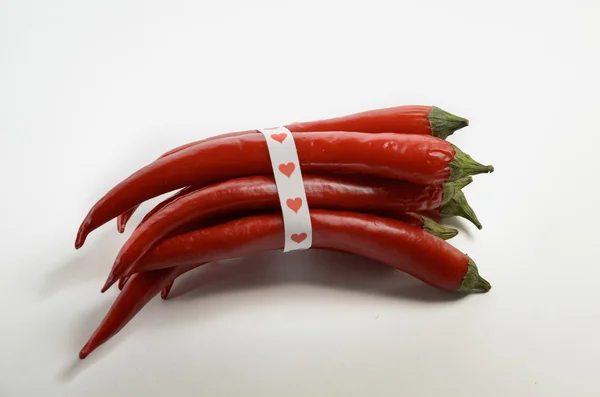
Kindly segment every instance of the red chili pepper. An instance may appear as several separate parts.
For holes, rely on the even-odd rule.
[[[420,210],[421,214],[395,211],[376,211],[372,213],[382,216],[399,220],[419,227],[428,226],[423,224],[423,218],[435,220],[435,225],[431,225],[430,230],[433,234],[445,239],[449,239],[455,236],[456,229],[450,228],[439,228],[437,221],[444,218],[448,218],[456,216],[462,217],[472,222],[481,230],[481,225],[474,211],[469,205],[463,192],[459,190],[457,190],[453,197],[445,204],[434,209],[430,210]],[[139,227],[158,211],[168,204],[179,198],[196,190],[195,187],[190,186],[181,190],[158,204],[148,212],[140,222]],[[459,183],[462,181],[470,183],[473,178],[463,178],[454,182],[443,184],[447,187],[453,185],[458,189],[460,189]],[[447,197],[452,194],[449,190],[444,196]]]
[[[402,180],[422,184],[439,184],[471,175],[493,171],[493,166],[482,166],[450,143],[431,136],[388,134],[368,134],[348,132],[338,133],[295,133],[294,138],[303,172],[359,174]],[[76,239],[75,248],[81,247],[90,232],[127,210],[144,201],[173,190],[192,185],[208,185],[237,177],[272,173],[269,154],[262,134],[250,134],[243,136],[199,144],[152,163],[138,171],[116,186],[94,205],[81,225]],[[282,173],[293,172],[297,166],[283,163],[280,167]]]
[[[465,284],[465,277],[467,270],[468,257],[443,240],[428,233],[419,228],[402,222],[373,215],[351,212],[320,210],[311,210],[311,219],[313,234],[313,248],[334,249],[356,254],[377,260],[410,274],[426,283],[439,288],[453,290],[478,290],[484,288],[478,277]],[[245,218],[169,238],[158,244],[134,265],[126,275],[158,269],[237,257],[267,250],[283,249],[284,236],[282,215],[260,215]]]
[[[378,133],[387,132],[392,133],[429,135],[445,139],[456,131],[469,125],[469,120],[454,115],[434,106],[409,105],[370,110],[334,118],[305,122],[297,122],[284,126],[292,132],[335,131],[351,131],[369,133]],[[182,145],[165,153],[161,157],[170,155],[199,143],[224,137],[233,137],[256,132],[255,130],[249,130],[224,134],[193,142]]]
[[[174,231],[193,223],[239,210],[276,210],[281,208],[274,176],[254,176],[230,180],[197,190],[169,203],[140,225],[120,250],[102,292],[107,289],[156,243]],[[442,185],[418,185],[406,182],[374,178],[321,176],[306,174],[303,179],[309,208],[313,208],[370,212],[385,210],[393,210],[399,216],[406,212],[436,208],[446,203],[462,188],[471,182],[472,178],[468,177]],[[303,204],[299,198],[288,203],[290,210],[298,210]]]
[[[453,238],[458,234],[458,230],[441,225],[429,218],[417,213],[405,212],[407,213],[391,211],[386,212],[380,211],[373,211],[374,215],[385,217],[403,222],[410,225],[416,226],[433,235],[446,240]],[[198,224],[183,230],[180,230],[165,237],[172,237],[176,235],[183,234],[201,228],[215,226],[219,224],[232,221],[244,217],[269,214],[269,212],[257,211],[245,211],[233,213],[225,217],[216,217],[209,221]],[[119,279],[118,289],[122,290],[128,280],[127,276]],[[164,300],[168,295],[169,291],[163,291],[162,295]],[[173,283],[167,289],[170,290]]]
[[[458,230],[440,225],[432,219],[417,213],[406,212],[408,213],[390,211],[386,212],[380,211],[376,211],[372,214],[379,216],[397,220],[420,228],[427,232],[445,240],[451,239],[458,234]],[[235,220],[243,217],[261,215],[266,215],[262,212],[245,211],[240,214],[232,214],[221,219],[217,218],[214,222],[208,222],[205,224],[200,224],[198,228],[208,227]],[[173,285],[172,281],[169,286],[162,291],[161,297],[166,300]],[[119,280],[118,289],[122,290],[129,277],[123,277]],[[173,233],[167,237],[172,237],[181,233]],[[187,232],[195,230],[197,228],[191,228]]]
[[[170,224],[173,220],[163,219],[159,222],[154,222],[153,228],[163,234],[162,238],[170,237],[199,229],[213,226],[245,217],[271,213],[270,211],[246,210],[240,211],[238,210],[223,216],[219,215],[212,216],[207,219],[203,219],[176,227],[174,227]],[[404,212],[390,209],[386,211],[379,210],[371,211],[365,211],[375,215],[397,220],[420,228],[442,239],[447,240],[454,237],[459,233],[456,229],[443,226],[431,219],[418,213],[408,212]],[[127,245],[131,245],[135,246],[136,232],[146,221],[146,217],[140,224],[134,233],[122,248],[119,255],[123,252],[127,250]],[[127,277],[120,277],[118,288],[122,290],[127,281]],[[172,229],[177,231],[167,233],[156,225],[163,222],[166,229]],[[451,194],[452,188],[446,186],[444,196]],[[116,273],[115,279],[122,271],[115,270],[114,266],[111,274]],[[177,204],[181,207],[191,203],[181,202]],[[456,188],[460,188],[457,182],[451,183]],[[383,203],[383,207],[390,207],[389,203]],[[101,290],[104,292],[110,285],[110,284]],[[173,209],[169,208],[169,213],[174,213]],[[165,298],[169,293],[163,291]],[[146,252],[149,247],[143,252]]]
[[[453,238],[458,234],[458,230],[440,225],[433,220],[417,213],[406,213],[396,212],[383,215],[378,211],[373,215],[381,216],[400,221],[410,225],[416,226],[433,235],[446,240]],[[161,297],[164,301],[167,299],[172,288],[175,280],[174,280],[169,283],[169,285],[162,290]],[[119,289],[122,289],[120,282]]]
[[[426,217],[434,219],[437,221],[444,218],[449,218],[457,216],[462,217],[468,220],[481,230],[482,226],[476,214],[465,197],[464,192],[457,190],[453,197],[444,204],[434,209],[424,209],[419,212]],[[161,202],[145,215],[138,227],[145,223],[148,219],[165,206],[175,200],[196,190],[192,185],[183,189]],[[419,223],[420,218],[418,214],[409,214],[397,211],[377,211],[376,214],[394,219],[397,219],[418,226],[422,226],[422,221]],[[120,222],[127,222],[133,211],[130,210],[131,214],[125,213],[119,216],[119,221],[123,216],[125,220]],[[124,230],[124,223],[120,230],[121,234]],[[454,229],[447,229],[450,231],[456,230]],[[442,235],[434,233],[440,237]],[[410,222],[412,220],[418,223]],[[450,182],[445,185],[450,185]]]
[[[337,250],[361,255],[381,262],[410,274],[431,285],[444,289],[464,291],[488,291],[492,286],[479,275],[476,265],[471,259],[444,241],[416,227],[398,221],[366,214],[320,210],[314,210],[311,214],[313,229],[313,247]],[[176,277],[209,261],[241,256],[248,253],[283,248],[283,221],[281,215],[259,215],[170,238],[152,250],[138,263],[145,262],[144,272],[133,274],[100,325],[80,352],[80,358],[84,358],[125,326],[145,304],[162,290],[172,284]],[[146,270],[161,265],[167,266],[158,270]]]

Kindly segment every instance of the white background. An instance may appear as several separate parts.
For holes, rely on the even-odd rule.
[[[253,1],[2,1],[0,8],[0,115],[2,191],[0,307],[0,396],[8,396],[475,396],[598,396],[600,392],[600,300],[598,248],[599,69],[599,1],[370,1]],[[209,266],[177,282],[172,301],[153,300],[124,330],[83,362],[76,355],[117,295],[114,289],[103,295],[98,293],[117,251],[128,235],[116,234],[114,221],[93,233],[80,251],[73,250],[74,235],[87,210],[113,185],[166,150],[183,143],[219,133],[333,116],[400,104],[434,104],[470,119],[471,125],[450,139],[478,160],[496,165],[496,173],[479,177],[464,191],[485,226],[481,232],[461,221],[462,234],[451,242],[474,258],[493,286],[491,293],[458,299],[368,260],[334,253],[269,253]],[[137,222],[153,203],[146,203],[133,220]]]

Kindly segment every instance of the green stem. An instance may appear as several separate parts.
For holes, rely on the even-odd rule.
[[[488,292],[491,288],[491,284],[480,275],[477,267],[473,260],[469,258],[468,266],[468,270],[458,290],[458,291],[469,292]]]
[[[448,203],[456,194],[458,192],[471,183],[474,179],[470,176],[462,178],[452,182],[448,182],[443,185],[443,200],[442,204]]]
[[[486,166],[472,159],[472,157],[462,151],[456,146],[452,145],[455,150],[455,156],[450,165],[451,170],[450,181],[454,181],[467,176],[485,173],[490,173],[494,171],[494,167],[490,165]]]
[[[433,136],[443,139],[445,139],[456,131],[469,125],[469,121],[468,120],[449,113],[437,107],[433,106],[429,116],[429,120],[431,127]]]
[[[452,198],[444,207],[440,212],[440,215],[445,218],[450,217],[457,216],[462,217],[468,220],[474,224],[477,228],[481,230],[482,226],[479,220],[474,211],[468,203],[464,194],[462,191],[458,191]]]
[[[458,234],[458,230],[451,228],[446,227],[441,225],[429,218],[421,215],[422,221],[423,219],[423,224],[422,229],[432,234],[445,240],[450,239],[454,237]]]

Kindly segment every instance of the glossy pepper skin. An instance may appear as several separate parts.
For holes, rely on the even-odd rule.
[[[444,227],[438,224],[434,221],[414,212],[406,212],[390,210],[387,211],[377,210],[372,212],[375,215],[394,219],[420,228],[445,240],[455,237],[459,232],[455,229]],[[205,219],[192,222],[188,225],[181,226],[175,231],[164,235],[162,238],[171,237],[198,229],[214,226],[222,223],[229,222],[244,217],[273,213],[279,213],[280,209],[279,206],[275,211],[255,210],[248,210],[236,211],[222,216],[218,215]],[[115,274],[114,278],[110,276],[105,286],[102,290],[104,292],[114,282],[113,279],[119,277],[121,272],[113,268],[110,275]],[[122,290],[127,281],[128,277],[122,277],[119,281],[118,288]],[[168,296],[172,283],[160,294],[164,300]],[[148,220],[143,220],[138,227],[139,229]],[[135,232],[130,238],[129,242],[134,239]],[[130,266],[121,266],[126,269]],[[132,245],[136,245],[134,241]],[[136,247],[134,250],[140,248]]]
[[[274,176],[254,176],[230,180],[203,188],[182,196],[165,205],[159,204],[158,210],[141,223],[121,249],[115,261],[104,290],[114,283],[127,269],[155,244],[173,231],[208,218],[242,210],[259,210],[274,211],[281,208]],[[440,185],[419,185],[406,182],[378,178],[325,176],[304,174],[304,184],[309,208],[329,209],[371,212],[385,210],[394,211],[396,220],[400,216],[406,217],[405,212],[416,212],[444,205],[444,187]]]
[[[172,237],[181,234],[187,233],[197,229],[206,228],[233,221],[237,219],[252,216],[268,214],[269,212],[262,210],[242,210],[210,217],[188,224],[173,231],[166,237]],[[122,290],[128,281],[129,277],[124,277],[119,280],[119,290]],[[155,207],[151,211],[155,211],[157,207],[163,207],[163,203],[171,200],[174,197],[172,196],[160,203]],[[145,217],[138,226],[139,227],[148,220]],[[406,219],[414,222],[414,219]]]
[[[209,185],[237,177],[272,173],[269,154],[262,134],[250,134],[243,136],[206,142],[193,146],[147,165],[113,188],[95,204],[81,224],[75,243],[76,248],[81,247],[90,232],[141,202],[176,189],[192,185]],[[425,135],[371,134],[348,132],[293,133],[302,172],[354,174],[360,174],[408,181],[420,184],[440,184],[450,179],[452,162],[456,153],[455,148],[449,142]]]
[[[373,215],[338,211],[314,210],[311,214],[314,236],[314,247],[329,249],[362,255],[379,261],[387,265],[409,273],[427,283],[444,289],[468,291],[486,291],[490,289],[489,284],[479,276],[476,267],[468,257],[444,241],[418,228],[395,220],[383,218]],[[170,238],[147,254],[141,261],[160,261],[167,267],[133,274],[99,326],[79,354],[82,359],[122,329],[151,299],[162,291],[163,299],[167,296],[174,280],[179,276],[212,260],[236,257],[244,254],[283,247],[283,221],[280,214],[264,214],[235,220],[227,223]]]
[[[468,120],[453,115],[434,106],[408,105],[366,111],[335,118],[289,124],[285,126],[292,132],[335,131],[351,131],[369,133],[395,133],[406,134],[429,135],[444,139],[455,131],[468,125]],[[166,157],[195,145],[199,143],[250,134],[257,134],[255,130],[244,131],[222,134],[182,145],[163,154],[159,158]],[[119,216],[117,228],[120,233],[124,231],[127,223],[138,206],[136,205]]]
[[[349,131],[369,133],[384,133],[382,132],[405,134],[429,135],[444,139],[457,130],[465,127],[469,124],[468,120],[451,114],[435,106],[411,105],[405,105],[371,110],[334,118],[313,121],[292,123],[284,126],[292,132],[335,131]],[[257,133],[256,130],[242,131],[222,134],[182,145],[164,153],[160,158],[170,155],[199,143],[226,137],[233,137]]]
[[[409,225],[415,226],[446,240],[458,235],[458,230],[444,227],[425,217],[419,214],[408,212],[404,213],[400,212],[383,214],[379,211],[375,211],[373,215],[381,216],[400,221]],[[161,298],[165,300],[167,299],[174,282],[173,280],[161,291]],[[121,280],[126,280],[127,278],[120,279],[119,288],[122,291]],[[340,252],[344,252],[346,251],[336,250]]]
[[[429,233],[433,232],[427,228],[426,218],[419,214],[412,212],[392,212],[382,213],[379,211],[375,211],[374,215],[390,218],[422,229]],[[251,211],[245,211],[240,214],[234,214],[220,218],[218,217],[204,224],[197,225],[199,228],[215,226],[221,223],[234,221],[238,215],[244,216],[267,215],[261,211],[254,213]],[[438,234],[432,233],[445,240],[453,237],[458,234],[458,230],[443,227],[434,223],[434,229]],[[174,280],[173,280],[165,287],[164,287],[160,295],[162,299],[167,299],[172,288]],[[119,290],[122,290],[129,278],[128,276],[119,279]],[[168,237],[172,237],[178,234],[177,232],[168,236]],[[187,232],[194,230],[193,228]]]
[[[419,228],[402,222],[373,215],[351,212],[320,210],[311,210],[311,217],[313,236],[313,248],[332,249],[352,253],[376,260],[409,274],[435,287],[450,290],[459,290],[468,270],[469,258],[447,242],[430,234]],[[281,215],[261,215],[239,219],[234,221],[176,236],[163,241],[153,248],[133,266],[128,275],[151,270],[231,258],[268,250],[282,249],[284,242],[284,229]]]
[[[458,234],[458,230],[442,226],[422,215],[417,213],[407,212],[389,212],[376,211],[372,214],[379,216],[390,218],[418,227],[432,234],[445,240],[451,239]],[[235,213],[225,217],[221,217],[214,218],[203,224],[194,225],[187,230],[179,231],[169,235],[170,237],[192,231],[198,228],[210,227],[222,223],[234,220],[243,217],[265,214],[263,211],[244,211],[241,213]],[[173,284],[172,281],[161,293],[161,298],[166,299]],[[128,276],[119,279],[118,289],[122,290],[128,280]]]

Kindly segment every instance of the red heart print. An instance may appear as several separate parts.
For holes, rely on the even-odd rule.
[[[293,199],[287,199],[286,202],[287,206],[293,211],[297,213],[299,213],[298,212],[302,205],[302,199],[299,197],[297,197]]]
[[[272,134],[271,137],[273,139],[279,142],[280,143],[284,143],[282,142],[286,139],[287,135],[286,133],[280,133],[278,134]]]
[[[279,167],[278,166],[280,172],[285,175],[289,178],[295,170],[295,166],[293,162],[290,162],[286,164],[284,163],[280,164]]]
[[[299,244],[303,241],[308,237],[307,233],[301,233],[299,234],[293,234],[291,235],[291,239],[295,242]]]

